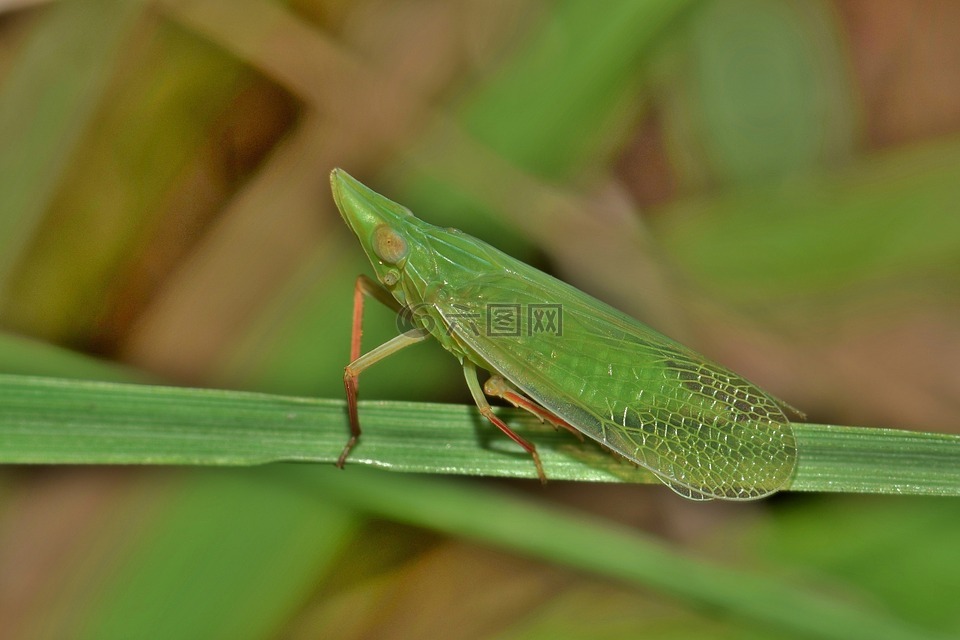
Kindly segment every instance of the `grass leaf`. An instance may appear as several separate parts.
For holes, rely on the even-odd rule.
[[[344,401],[231,391],[82,381],[53,378],[5,375],[0,377],[0,463],[61,464],[155,464],[240,466],[285,461],[335,462],[349,433]],[[794,424],[800,456],[791,490],[960,496],[960,436],[810,424]],[[350,463],[405,472],[535,478],[532,460],[487,424],[471,406],[425,403],[368,401],[360,404],[364,436],[351,455]],[[520,435],[537,444],[548,476],[553,480],[655,482],[650,473],[625,463],[591,443],[581,443],[568,434],[543,425],[524,412],[502,408],[500,412]]]

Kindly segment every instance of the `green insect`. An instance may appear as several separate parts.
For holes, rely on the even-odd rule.
[[[556,425],[590,437],[612,451],[649,470],[680,495],[695,499],[756,499],[778,491],[788,483],[796,466],[797,449],[786,405],[743,378],[609,306],[459,230],[440,228],[416,218],[409,210],[364,186],[339,168],[331,173],[332,194],[344,220],[356,235],[373,266],[379,283],[361,274],[356,281],[351,356],[344,377],[352,435],[338,461],[340,467],[361,433],[356,401],[358,375],[374,363],[431,335],[461,362],[468,387],[482,415],[532,455],[540,480],[546,479],[535,447],[510,429],[492,411],[484,394],[500,397]],[[408,314],[416,330],[405,332],[361,356],[360,343],[363,300],[370,295],[396,311]],[[478,379],[478,367],[492,373],[482,389]]]

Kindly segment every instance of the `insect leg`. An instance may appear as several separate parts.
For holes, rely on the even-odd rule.
[[[481,389],[475,365],[468,360],[464,360],[463,365],[466,382],[473,398],[481,414],[511,439],[526,450],[533,458],[538,476],[542,484],[546,482],[546,477],[542,468],[539,456],[534,445],[517,434],[498,417],[494,414]]]
[[[427,338],[429,334],[417,331],[409,331],[399,335],[361,356],[362,320],[364,297],[368,295],[399,312],[403,308],[390,294],[369,277],[362,275],[357,278],[355,287],[351,345],[351,363],[344,368],[344,384],[347,398],[350,429],[351,435],[336,463],[342,469],[349,453],[358,440],[361,432],[357,407],[358,377],[362,371],[383,359],[412,344],[422,341]]]
[[[538,418],[541,422],[546,421],[556,428],[563,428],[571,432],[583,443],[584,437],[580,431],[563,419],[528,397],[511,385],[501,376],[494,374],[486,381],[483,388],[487,395],[501,398],[514,406],[528,411]]]
[[[394,299],[392,295],[377,282],[365,275],[360,274],[355,283],[351,341],[351,353],[350,357],[351,363],[359,358],[361,349],[362,323],[362,318],[364,302],[364,296],[372,297],[398,313],[402,312],[402,306]]]

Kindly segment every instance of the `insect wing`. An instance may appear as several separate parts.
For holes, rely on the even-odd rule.
[[[436,305],[452,335],[478,364],[498,372],[528,396],[593,439],[651,471],[682,496],[698,499],[757,499],[783,488],[794,471],[797,453],[792,428],[778,401],[751,383],[607,305],[562,282],[504,255],[507,267],[502,273],[481,275],[455,289],[448,289]]]

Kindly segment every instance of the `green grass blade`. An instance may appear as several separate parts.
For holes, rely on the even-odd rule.
[[[616,115],[616,107],[628,92],[635,90],[637,79],[649,58],[655,42],[670,31],[669,27],[698,3],[691,1],[627,0],[605,3],[602,11],[589,4],[573,2],[557,3],[541,28],[529,35],[520,51],[463,105],[461,119],[471,135],[517,165],[550,176],[563,175],[594,154],[599,135]]]
[[[797,473],[790,489],[798,491],[837,491],[846,492],[929,495],[960,495],[960,435],[927,433],[902,430],[807,424],[796,424],[795,428],[800,456]]]
[[[311,493],[289,490],[289,469],[279,466],[255,470],[195,470],[189,475],[152,476],[139,485],[149,490],[137,492],[115,517],[146,520],[138,536],[112,538],[113,530],[108,530],[111,546],[88,551],[109,568],[96,583],[85,592],[71,594],[84,602],[74,616],[61,616],[49,637],[98,638],[218,638],[251,639],[273,637],[315,588],[317,577],[328,570],[353,532],[356,520],[351,508],[316,500]],[[145,493],[154,499],[145,510],[142,500]]]
[[[155,381],[141,371],[124,367],[116,363],[103,360],[40,341],[0,331],[0,372],[42,376],[55,375],[59,377],[117,382],[144,382]]]
[[[631,529],[536,502],[480,488],[451,483],[428,482],[418,478],[398,478],[385,484],[379,474],[322,472],[305,469],[301,471],[305,481],[333,499],[380,516],[511,549],[522,554],[581,569],[657,590],[720,611],[799,637],[834,638],[917,638],[933,637],[882,612],[867,610],[838,598],[792,587],[779,581],[732,570],[681,555]]]
[[[281,461],[334,462],[340,453],[348,431],[344,401],[242,392],[96,382],[9,375],[0,377],[0,463],[61,464],[115,464],[250,465]],[[792,490],[960,496],[960,436],[796,423],[795,427],[800,457]],[[471,406],[402,402],[364,402],[360,409],[365,435],[349,459],[351,463],[407,472],[533,478],[535,471],[529,457],[492,429]],[[500,411],[520,435],[537,444],[548,476],[555,480],[655,482],[649,473],[621,462],[591,443],[582,444],[565,432],[556,432],[525,413],[505,409]]]

